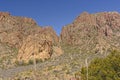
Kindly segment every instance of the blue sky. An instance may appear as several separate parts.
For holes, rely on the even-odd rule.
[[[6,11],[11,13],[12,15],[17,16],[24,16],[33,18],[38,24],[38,25],[43,26],[52,26],[57,33],[59,35],[62,28],[62,27],[73,22],[74,19],[83,12],[86,11],[90,13],[102,12],[107,11],[116,11],[120,12],[120,0],[1,0],[0,3],[0,11]]]

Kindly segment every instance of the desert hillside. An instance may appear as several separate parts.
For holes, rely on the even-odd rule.
[[[120,39],[120,13],[116,12],[103,12],[91,14],[87,12],[84,12],[77,17],[73,22],[63,27],[59,37],[55,32],[52,27],[48,26],[44,27],[37,25],[37,24],[33,19],[25,17],[16,16],[12,16],[10,13],[6,12],[0,12],[0,79],[6,80],[10,79],[11,80],[85,80],[86,76],[85,67],[87,62],[88,66],[95,58],[102,58],[101,61],[104,57],[105,63],[102,64],[106,64],[107,62],[106,60],[109,60],[108,62],[110,62],[111,55],[109,59],[109,55],[111,52],[112,54],[116,53],[115,58],[118,54],[118,58],[113,59],[112,61],[117,60],[117,62],[119,61]],[[94,65],[94,62],[90,65],[90,66]],[[113,64],[111,62],[110,69]],[[80,69],[84,69],[82,74],[81,75],[82,70]],[[85,79],[82,79],[82,75],[83,77]],[[94,68],[89,67],[92,69]],[[108,63],[108,64],[106,66],[110,64]],[[119,67],[119,65],[116,66]],[[97,70],[100,68],[96,69]]]
[[[88,12],[84,12],[78,16],[73,22],[73,23],[70,24],[63,27],[62,31],[60,36],[61,42],[65,47],[69,47],[71,46],[76,47],[79,52],[84,53],[82,54],[87,53],[97,53],[104,54],[109,52],[115,49],[120,50],[120,14],[117,12],[104,12],[92,14],[86,13]]]
[[[22,63],[26,63],[34,58],[42,60],[48,59],[52,57],[52,56],[54,57],[62,54],[63,53],[59,45],[58,46],[59,39],[55,32],[52,28],[53,27],[42,27],[38,26],[36,22],[32,19],[31,18],[23,17],[13,16],[9,14],[11,13],[5,12],[0,12],[0,59],[1,63],[0,64],[2,64],[1,67],[4,65],[6,67],[8,67],[9,63],[11,65],[13,63],[17,61],[22,61]],[[56,51],[59,50],[60,52]]]

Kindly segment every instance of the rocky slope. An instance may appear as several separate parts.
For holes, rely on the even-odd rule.
[[[100,54],[110,52],[111,50],[118,49],[119,51],[120,47],[120,14],[117,12],[103,12],[94,14],[90,14],[86,12],[84,12],[74,20],[73,23],[63,27],[60,37],[61,39],[61,43],[64,43],[64,46],[73,46],[75,47],[76,45],[79,51],[79,53],[102,53]]]
[[[53,27],[42,27],[38,26],[34,20],[30,18],[25,17],[11,16],[10,13],[6,12],[0,12],[0,46],[0,63],[5,63],[6,65],[12,61],[13,62],[17,60],[18,61],[22,61],[27,62],[32,59],[34,58],[32,57],[39,59],[43,59],[41,60],[47,59],[56,54],[56,56],[62,54],[62,51],[59,45],[58,44],[58,37],[52,28]],[[57,49],[61,51],[56,53],[56,50],[54,49]],[[53,48],[56,47],[58,48]],[[5,59],[7,60],[4,60]]]
[[[5,12],[0,12],[0,79],[3,78],[3,80],[8,80],[6,79],[15,80],[32,80],[36,77],[37,80],[41,80],[39,79],[46,80],[81,80],[81,76],[77,76],[82,74],[81,73],[81,67],[87,66],[85,65],[86,60],[88,61],[88,65],[94,58],[105,57],[106,57],[107,53],[111,52],[113,50],[120,50],[120,14],[117,12],[105,12],[93,14],[90,14],[86,12],[83,13],[74,20],[73,23],[63,27],[60,37],[58,37],[52,28],[53,27],[40,27],[36,24],[34,20],[30,18],[22,17],[11,16],[9,13]],[[26,63],[32,62],[30,61],[34,59],[34,58],[41,61],[41,63],[36,64],[36,67],[37,71],[35,71],[35,67],[33,64],[25,66],[15,66],[13,65],[16,61],[20,63],[24,61]],[[12,69],[7,69],[6,71],[6,67],[8,68],[12,67]],[[64,55],[63,53],[64,50]],[[55,57],[58,56],[60,57]]]

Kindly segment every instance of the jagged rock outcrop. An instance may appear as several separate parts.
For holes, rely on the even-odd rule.
[[[57,36],[51,27],[45,27],[47,28],[42,28],[39,35],[39,32],[37,35],[37,33],[33,35],[29,35],[28,37],[23,40],[23,43],[20,49],[19,50],[18,61],[24,60],[22,61],[27,62],[30,60],[33,60],[35,57],[38,61],[40,58],[43,62],[45,59],[48,59],[52,57],[54,57],[54,55],[59,56],[62,54],[63,54],[63,52],[60,46],[59,44],[58,46],[58,38]],[[57,51],[59,52],[56,52]]]
[[[74,46],[78,46],[78,47],[80,50],[80,52],[85,53],[105,53],[110,51],[111,50],[116,49],[120,49],[120,42],[119,44],[120,40],[120,14],[117,12],[103,12],[94,14],[90,14],[86,12],[83,13],[74,20],[76,21],[73,21],[73,23],[63,27],[60,37],[61,38],[61,42],[65,44],[64,45]]]
[[[6,46],[11,47],[8,49],[15,49],[11,51],[17,51],[17,53],[15,54],[11,54],[14,52],[9,52],[9,54],[16,55],[16,59],[19,61],[21,61],[23,60],[27,62],[31,59],[33,58],[33,54],[35,54],[35,58],[45,60],[43,59],[47,59],[51,57],[53,53],[54,49],[53,47],[55,46],[59,48],[60,49],[61,49],[58,44],[59,39],[58,38],[58,37],[55,32],[52,28],[53,27],[42,27],[38,26],[34,20],[30,18],[24,17],[11,16],[10,13],[6,12],[0,12],[0,43],[5,45]],[[1,48],[0,50],[1,50],[0,52],[2,52]]]
[[[21,61],[21,60],[28,61],[31,59],[35,59],[34,58],[38,59],[42,59],[42,60],[50,58],[52,54],[52,42],[51,41],[47,39],[43,36],[37,34],[35,35],[31,35],[29,36],[24,40],[22,45],[19,51],[18,60]]]
[[[12,16],[7,12],[0,12],[0,41],[3,43],[7,43],[9,46],[16,47],[18,48],[21,44],[22,39],[32,33],[32,35],[35,31],[37,27],[34,26],[37,26],[36,22],[30,18],[22,17],[18,17]]]

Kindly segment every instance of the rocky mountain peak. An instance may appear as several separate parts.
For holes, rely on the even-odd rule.
[[[10,13],[8,12],[0,12],[0,16],[5,16],[3,17],[7,16],[10,16]]]
[[[74,25],[82,23],[80,24],[87,24],[85,23],[89,24],[94,25],[96,21],[95,19],[95,15],[94,17],[93,15],[88,13],[89,12],[84,12],[78,16],[73,23]]]
[[[105,53],[105,50],[109,51],[113,49],[120,49],[120,43],[119,45],[120,37],[120,14],[117,12],[105,12],[93,14],[90,14],[86,12],[83,13],[74,20],[72,24],[66,25],[68,26],[63,27],[61,34],[61,41],[65,44],[67,44],[75,46],[77,45],[82,52],[83,54],[83,51],[88,51],[93,53],[98,52]]]
[[[47,59],[56,54],[60,55],[59,54],[59,52],[56,53],[57,49],[62,51],[58,44],[58,37],[55,32],[52,28],[53,27],[42,27],[37,25],[35,21],[31,18],[15,16],[10,15],[8,12],[0,12],[0,44],[2,44],[2,47],[6,47],[7,45],[9,48],[10,46],[9,51],[5,51],[11,53],[7,55],[12,55],[13,51],[16,51],[17,54],[16,57],[13,57],[18,61],[23,61],[27,62],[33,58],[32,55],[33,53],[37,54],[35,56],[36,59],[43,59],[41,60]],[[58,48],[53,48],[56,47]],[[61,52],[60,54],[62,54]],[[0,51],[1,52],[3,51]]]

